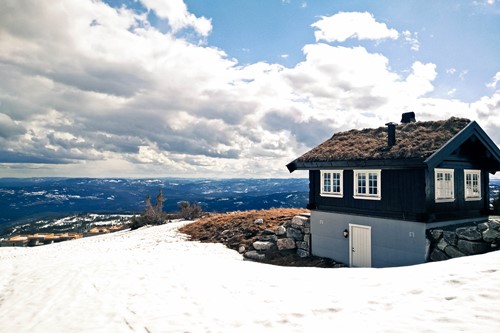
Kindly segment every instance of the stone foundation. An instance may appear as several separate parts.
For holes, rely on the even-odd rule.
[[[429,229],[427,232],[427,238],[430,243],[430,248],[428,261],[437,261],[471,255],[480,254],[500,249],[500,220],[491,219],[487,222],[451,228],[443,228]]]
[[[280,226],[275,230],[267,230],[253,243],[251,247],[240,246],[239,250],[246,258],[256,260],[262,260],[265,258],[266,252],[275,251],[296,250],[297,255],[303,258],[311,256],[311,245],[310,222],[310,218],[309,214],[302,214],[294,217]],[[262,223],[261,219],[254,222],[255,224]]]

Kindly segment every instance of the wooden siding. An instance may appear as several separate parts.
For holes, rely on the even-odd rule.
[[[324,197],[320,196],[320,171],[316,170],[310,170],[310,208],[326,211],[330,211],[354,214],[395,218],[405,220],[426,222],[427,218],[425,200],[426,196],[425,191],[425,169],[387,170],[382,169],[381,178],[381,200],[354,199],[353,170],[344,170],[343,177],[344,194],[342,198]]]
[[[426,205],[432,221],[441,221],[450,219],[465,218],[471,218],[484,216],[489,213],[489,175],[487,171],[490,162],[484,158],[486,151],[480,146],[474,148],[472,140],[463,145],[439,164],[437,168],[454,169],[454,186],[455,198],[454,202],[435,203],[435,190],[434,169],[428,170],[426,176],[426,180],[429,185],[426,192]],[[464,185],[464,169],[481,170],[481,200],[475,200],[469,201],[465,200]]]

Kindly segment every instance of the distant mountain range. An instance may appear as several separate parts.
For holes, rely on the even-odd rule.
[[[305,207],[308,199],[308,179],[188,179],[176,178],[154,179],[111,179],[89,178],[31,178],[27,179],[11,178],[0,178],[0,229],[22,223],[34,222],[43,219],[54,218],[83,213],[136,214],[144,211],[146,195],[150,195],[154,205],[156,195],[162,190],[165,201],[163,207],[166,212],[178,212],[178,202],[185,201],[199,204],[205,211],[216,212],[257,209],[268,209],[274,207]]]
[[[276,207],[306,207],[308,200],[308,179],[196,179],[173,178],[153,179],[112,179],[90,178],[30,178],[26,179],[10,178],[0,178],[0,237],[17,232],[32,232],[40,229],[66,231],[79,224],[82,228],[87,224],[119,219],[116,214],[139,214],[145,210],[145,196],[150,195],[154,205],[156,196],[162,189],[164,200],[163,206],[165,212],[175,212],[179,209],[178,202],[185,201],[198,204],[207,212],[225,212],[241,210],[266,209]],[[494,179],[490,181],[490,198],[496,198],[500,192],[500,179]]]

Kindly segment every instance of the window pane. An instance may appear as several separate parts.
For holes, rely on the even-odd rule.
[[[436,181],[435,186],[436,198],[443,199],[454,199],[454,191],[453,172],[439,171],[441,172],[436,172]],[[467,176],[466,179],[466,187],[465,191],[467,192]]]
[[[333,192],[336,193],[340,193],[341,191],[340,182],[341,180],[340,173],[333,173]]]
[[[324,173],[323,176],[323,192],[331,192],[331,173]]]
[[[465,192],[466,198],[480,198],[481,196],[480,191],[481,193],[480,186],[480,171],[466,171],[465,174]]]
[[[374,194],[374,195],[378,194],[378,178],[376,173],[369,173],[369,194]]]
[[[477,174],[472,174],[472,189],[474,197],[479,195],[479,175]]]
[[[358,193],[361,194],[366,194],[366,173],[358,173]]]

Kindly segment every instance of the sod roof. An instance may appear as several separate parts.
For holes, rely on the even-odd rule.
[[[453,117],[447,120],[418,122],[396,125],[396,143],[392,146],[388,146],[388,132],[386,126],[375,128],[335,133],[331,138],[299,157],[295,162],[323,162],[359,160],[404,159],[424,159],[433,154],[470,123],[468,119]]]

